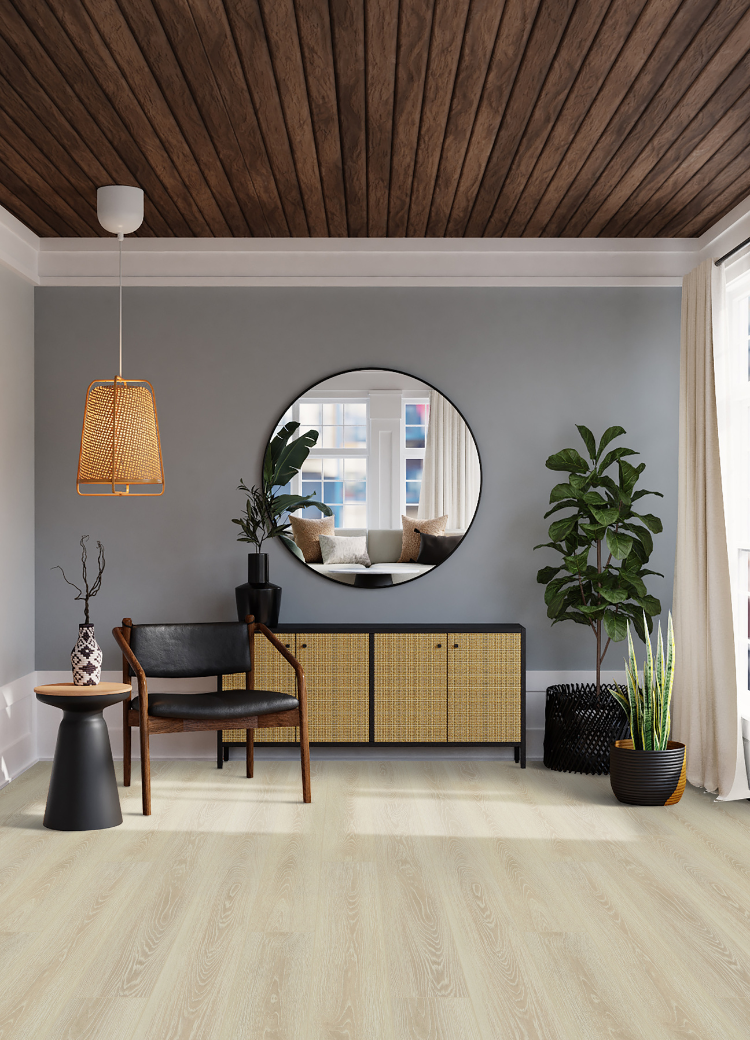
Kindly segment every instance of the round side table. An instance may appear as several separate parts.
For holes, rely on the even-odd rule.
[[[63,831],[103,829],[121,825],[122,817],[108,731],[103,715],[103,709],[126,698],[131,692],[131,685],[121,683],[101,683],[94,686],[76,686],[72,684],[54,684],[35,687],[35,693],[40,701],[62,709],[63,716],[58,733],[44,820],[44,827]]]

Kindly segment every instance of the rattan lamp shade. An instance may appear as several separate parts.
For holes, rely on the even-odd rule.
[[[88,386],[82,432],[77,479],[77,493],[84,495],[161,495],[165,489],[156,406],[152,385],[144,380],[124,380],[118,376],[113,380],[96,380]],[[132,486],[160,486],[157,491],[130,491]],[[85,490],[90,484],[98,490]],[[105,491],[101,485],[110,485]]]

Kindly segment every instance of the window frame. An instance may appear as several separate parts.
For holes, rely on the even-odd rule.
[[[406,504],[406,461],[419,460],[424,461],[426,449],[427,432],[429,427],[429,418],[430,396],[408,396],[402,395],[402,410],[400,442],[401,447],[400,458],[400,491],[399,495],[401,515],[410,516],[407,510],[410,506],[413,508],[414,503]],[[420,449],[406,446],[406,406],[423,404],[427,406],[427,422],[425,426],[425,447]]]

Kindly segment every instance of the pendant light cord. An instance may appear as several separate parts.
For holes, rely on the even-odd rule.
[[[122,251],[123,235],[118,233],[119,255],[119,375],[122,379]]]

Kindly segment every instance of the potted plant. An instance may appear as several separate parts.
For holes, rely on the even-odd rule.
[[[78,592],[75,601],[84,601],[84,623],[79,625],[78,639],[71,653],[71,661],[74,686],[89,686],[98,685],[101,680],[102,652],[95,639],[94,625],[90,623],[89,601],[100,591],[105,562],[104,550],[101,542],[97,542],[98,553],[97,562],[97,575],[90,586],[88,579],[86,542],[90,536],[85,535],[80,538],[83,589],[68,580],[62,567],[58,565],[50,569],[60,569],[64,580]]]
[[[675,663],[675,648],[671,612],[668,619],[667,650],[665,657],[660,624],[658,628],[655,660],[650,641],[646,640],[647,652],[643,670],[643,685],[639,683],[638,667],[629,626],[627,631],[629,654],[626,664],[626,690],[615,684],[611,692],[627,716],[631,735],[629,739],[616,739],[611,748],[610,782],[614,793],[621,802],[637,805],[670,805],[679,802],[686,786],[686,749],[683,743],[669,740],[671,722],[670,709]]]
[[[551,686],[547,691],[545,717],[544,764],[552,769],[602,774],[609,772],[610,744],[627,734],[627,719],[619,704],[608,696],[602,697],[601,666],[611,642],[624,640],[630,621],[642,639],[652,628],[651,618],[662,610],[659,600],[648,593],[644,578],[659,573],[646,568],[653,549],[652,535],[662,530],[661,520],[653,514],[636,512],[636,503],[645,496],[662,494],[635,488],[646,464],[632,465],[626,458],[639,453],[625,447],[608,448],[612,441],[626,433],[620,425],[606,429],[598,444],[588,427],[577,426],[587,451],[588,461],[574,448],[565,448],[546,459],[547,469],[568,473],[567,480],[552,487],[547,517],[565,510],[567,515],[554,519],[549,528],[550,541],[534,548],[550,547],[562,556],[559,564],[540,568],[536,580],[545,586],[545,604],[553,625],[566,620],[589,627],[596,641],[596,684]],[[616,466],[616,477],[609,472]]]
[[[332,515],[332,510],[314,495],[304,496],[288,494],[283,490],[298,472],[318,438],[317,430],[309,430],[295,438],[300,423],[292,421],[284,425],[269,443],[265,452],[261,485],[248,487],[243,480],[237,488],[247,494],[244,514],[231,520],[243,529],[237,540],[255,545],[255,553],[248,553],[248,583],[235,588],[238,615],[241,621],[249,613],[255,615],[256,619],[272,627],[278,624],[282,588],[269,582],[268,557],[262,550],[263,542],[278,537],[297,555],[301,555],[295,543],[288,535],[290,526],[288,515],[312,505],[326,516]]]

